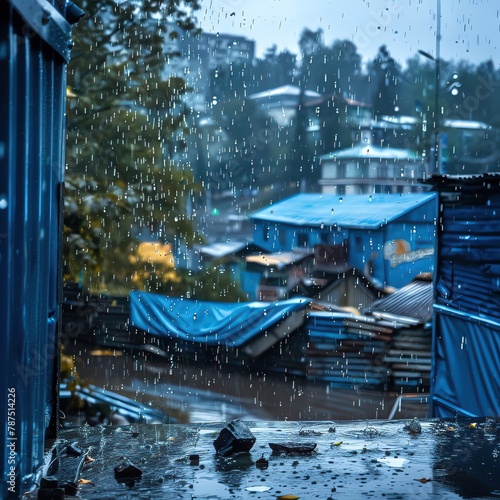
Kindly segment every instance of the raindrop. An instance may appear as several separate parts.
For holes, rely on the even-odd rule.
[[[8,205],[7,199],[6,196],[2,195],[1,197],[0,195],[0,209],[6,209]]]
[[[343,197],[340,197],[339,199],[339,203],[342,203],[343,201]]]

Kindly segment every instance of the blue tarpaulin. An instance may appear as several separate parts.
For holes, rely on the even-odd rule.
[[[282,321],[295,312],[305,309],[309,303],[309,299],[302,297],[276,302],[227,303],[194,300],[167,296],[144,292],[131,292],[130,296],[131,312],[131,324],[136,327],[149,333],[160,337],[177,338],[187,341],[199,342],[209,345],[224,345],[238,347]]]

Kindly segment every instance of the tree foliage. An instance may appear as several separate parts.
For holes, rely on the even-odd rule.
[[[175,237],[190,242],[196,238],[191,223],[185,215],[186,199],[195,188],[190,171],[173,161],[172,152],[177,146],[173,138],[189,132],[182,97],[188,90],[181,78],[162,79],[165,56],[163,45],[163,24],[167,17],[174,17],[183,28],[194,29],[193,13],[199,6],[197,0],[159,2],[144,0],[140,5],[136,2],[112,2],[100,0],[83,2],[82,7],[86,14],[74,31],[74,47],[68,71],[67,155],[64,222],[65,226],[65,277],[70,280],[82,281],[93,290],[125,291],[142,284],[132,282],[132,276],[137,274],[139,264],[129,257],[136,253],[139,241],[152,236],[172,242]],[[166,260],[165,264],[157,263],[157,273],[171,269],[170,261]]]

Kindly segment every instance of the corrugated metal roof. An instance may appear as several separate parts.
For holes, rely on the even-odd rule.
[[[435,174],[425,181],[426,184],[431,184],[433,190],[441,191],[458,192],[470,190],[475,192],[479,189],[485,194],[487,191],[492,190],[498,191],[500,187],[500,172],[487,172],[482,174],[456,175],[439,175]]]
[[[282,269],[288,266],[300,263],[303,260],[308,257],[312,257],[315,253],[308,251],[295,251],[291,252],[284,252],[265,254],[260,253],[257,255],[251,255],[246,257],[247,264],[256,264],[265,267],[274,267],[278,269]]]
[[[286,85],[274,88],[250,95],[250,99],[261,99],[281,97],[299,97],[301,91],[300,87],[291,85]],[[311,98],[316,98],[322,95],[318,93],[310,90],[305,90],[304,93],[305,96]]]
[[[399,290],[384,298],[374,302],[370,308],[371,313],[376,316],[386,319],[396,319],[409,318],[414,319],[416,323],[424,324],[431,320],[432,316],[434,297],[432,280],[428,278],[423,279],[417,278],[409,284]]]
[[[299,226],[320,227],[324,225],[345,228],[377,229],[435,198],[436,193],[385,194],[367,195],[347,195],[343,196],[327,194],[314,194],[308,193],[294,196],[260,210],[250,217],[255,220],[262,220]]]
[[[448,120],[444,120],[443,125],[445,127],[461,129],[476,130],[489,130],[493,128],[491,126],[483,122],[468,120],[461,120],[455,119],[457,120],[446,119]]]
[[[248,249],[249,252],[254,251],[258,251],[260,248],[256,245],[250,243],[246,241],[230,241],[226,242],[218,242],[208,245],[198,247],[199,253],[214,258],[220,258],[235,254]]]
[[[360,144],[350,148],[334,151],[320,157],[321,161],[329,160],[358,159],[380,159],[397,160],[416,161],[420,159],[418,153],[409,149],[404,149],[384,147],[380,147],[373,145]]]

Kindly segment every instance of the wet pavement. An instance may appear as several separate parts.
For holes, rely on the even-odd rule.
[[[62,430],[59,443],[71,443],[86,451],[93,461],[85,464],[79,478],[85,480],[80,484],[77,498],[106,500],[123,499],[275,499],[285,495],[293,495],[299,499],[376,498],[402,499],[415,498],[483,498],[500,496],[499,456],[500,452],[500,419],[467,419],[420,420],[421,433],[411,434],[403,420],[382,420],[339,422],[245,422],[257,440],[249,452],[225,457],[217,456],[213,443],[226,423],[217,423],[83,427]],[[269,446],[270,442],[316,443],[315,452],[301,454],[275,454]],[[142,472],[139,478],[124,480],[116,478],[114,470],[127,459]],[[263,457],[268,460],[268,468],[258,468],[255,462]],[[192,455],[199,455],[199,460],[193,460]]]

